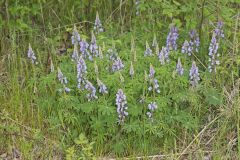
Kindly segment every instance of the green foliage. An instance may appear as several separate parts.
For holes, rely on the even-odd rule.
[[[75,143],[75,145],[71,147],[69,147],[66,151],[67,155],[66,153],[66,159],[69,160],[87,160],[91,159],[92,160],[97,159],[94,156],[93,151],[93,147],[92,147],[94,143],[93,142],[89,143],[87,138],[83,135],[85,134],[80,134],[78,138],[74,141]]]

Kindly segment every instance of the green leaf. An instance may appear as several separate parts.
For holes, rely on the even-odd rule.
[[[206,99],[207,103],[210,105],[215,105],[213,106],[222,105],[222,97],[220,93],[215,89],[213,88],[209,88],[211,89],[206,90],[205,94],[204,92]]]
[[[88,103],[80,104],[79,106],[81,110],[85,113],[89,113],[93,111],[94,109],[95,104],[94,103],[86,102]]]

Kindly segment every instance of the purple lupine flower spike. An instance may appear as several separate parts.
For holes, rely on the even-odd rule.
[[[180,75],[182,76],[184,72],[184,70],[182,66],[180,58],[178,58],[178,62],[176,66],[176,72]]]
[[[95,21],[94,30],[96,34],[100,34],[98,33],[103,32],[103,28],[100,20],[98,12],[97,12]]]
[[[58,69],[58,80],[59,80],[61,84],[67,84],[68,82],[66,77],[65,77],[59,67]]]
[[[106,85],[101,81],[97,78],[97,83],[99,87],[99,93],[103,94],[107,94],[108,92]]]
[[[154,78],[155,71],[151,63],[150,66],[149,77],[150,79]]]
[[[158,57],[159,61],[161,64],[162,65],[166,64],[165,63],[165,59],[164,46],[161,51],[158,53]]]
[[[84,89],[85,81],[86,81],[85,78],[86,80],[87,67],[85,62],[82,56],[80,56],[77,63],[77,74],[78,88]]]
[[[152,65],[150,63],[150,69],[148,77],[149,77],[150,82],[150,86],[148,88],[149,91],[153,91],[152,90],[157,93],[160,93],[159,84],[158,85],[158,80],[154,78],[155,72],[155,71]]]
[[[153,79],[153,84],[152,82],[153,86],[153,90],[157,93],[160,93],[160,88],[159,87],[158,80],[157,79]]]
[[[89,91],[90,93],[87,94],[87,98],[89,102],[90,101],[94,99],[95,99],[99,98],[96,96],[96,89],[92,84],[91,82],[87,80],[85,84],[85,89]]]
[[[190,83],[193,87],[197,86],[199,80],[200,80],[199,76],[198,67],[196,65],[195,61],[193,61],[192,66],[190,70],[189,77],[190,75]]]
[[[76,44],[80,43],[81,40],[80,35],[77,30],[77,28],[75,24],[74,27],[71,38],[73,46],[74,45],[78,45]]]
[[[197,34],[195,30],[191,30],[189,33],[190,39],[189,44],[193,49],[197,54],[199,49],[200,43],[199,36]]]
[[[89,60],[92,61],[92,56],[89,52],[88,50],[89,44],[84,40],[83,39],[80,43],[80,51],[82,54],[83,58],[87,58],[87,56]]]
[[[193,55],[192,54],[193,49],[189,42],[186,40],[185,40],[183,45],[182,48],[182,53],[185,53],[189,56]]]
[[[110,47],[107,51],[107,56],[108,56],[110,61],[113,61],[117,59],[118,55],[117,51],[114,44],[113,45],[111,49]]]
[[[92,61],[92,56],[89,52],[88,50],[89,44],[84,40],[83,39],[80,43],[80,52],[82,53],[83,57],[83,58],[87,58],[87,56],[89,60]]]
[[[77,46],[75,43],[73,52],[72,57],[72,61],[76,61],[75,62],[77,61],[79,56]]]
[[[144,53],[144,56],[152,56],[152,51],[149,46],[148,42],[146,42],[146,49]]]
[[[64,91],[66,92],[70,92],[70,88],[69,88],[65,86],[68,82],[67,79],[63,74],[60,69],[59,67],[58,69],[58,76],[57,74],[58,79],[63,86]],[[62,90],[63,89],[59,89],[60,93]]]
[[[216,66],[220,64],[220,62],[218,58],[221,55],[218,52],[219,45],[220,41],[220,39],[224,37],[224,34],[222,29],[223,25],[223,22],[219,21],[221,22],[218,22],[217,28],[213,31],[213,33],[209,48],[209,58],[210,56],[209,61],[210,63],[208,67],[210,73],[211,72],[216,72]]]
[[[153,117],[153,112],[157,109],[157,105],[156,102],[150,102],[152,103],[148,104],[148,112],[146,113],[148,117],[148,118],[152,119]]]
[[[178,38],[178,29],[174,26],[173,25],[170,29],[170,31],[167,37],[166,43],[166,47],[168,51],[175,50],[177,50],[177,44],[176,42]]]
[[[166,47],[162,47],[162,49],[160,53],[161,54],[161,56],[163,55],[164,56],[164,58],[161,57],[161,61],[159,56],[159,60],[160,60],[160,62],[163,62],[163,65],[165,62],[169,63],[170,59],[169,59],[169,52],[168,49]],[[160,56],[160,55],[159,55]],[[164,59],[164,60],[163,60]]]
[[[120,70],[124,68],[124,65],[121,59],[119,58],[121,57],[117,57],[116,61],[115,59],[112,65],[112,71],[115,72]]]
[[[96,42],[96,38],[93,32],[92,33],[91,41],[89,49],[91,54],[92,54],[92,56],[98,57],[98,53],[99,55],[98,50],[98,46]]]
[[[124,94],[122,89],[118,89],[118,91],[116,95],[116,102],[117,108],[118,118],[118,122],[120,125],[124,124],[124,119],[125,121],[126,116],[128,116],[127,107],[127,102],[125,94]]]
[[[32,64],[37,64],[36,59],[36,57],[34,51],[32,49],[31,45],[29,44],[28,52],[27,53],[27,57],[31,60]]]
[[[220,38],[224,38],[224,33],[222,27],[223,29],[223,22],[221,21],[220,20],[217,24],[217,26],[215,30],[214,31],[218,39],[219,38],[220,40]]]
[[[216,65],[220,64],[219,60],[217,60],[217,57],[219,57],[218,50],[219,44],[217,40],[215,32],[214,32],[212,36],[212,37],[209,48],[209,57],[210,57],[209,59],[210,63],[208,67],[210,73],[211,72],[213,71],[216,72]]]
[[[130,75],[133,79],[134,73],[134,69],[132,61],[131,64],[129,72]]]

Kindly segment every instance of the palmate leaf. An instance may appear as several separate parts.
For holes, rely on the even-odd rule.
[[[207,89],[204,94],[206,98],[207,103],[210,105],[211,105],[215,106],[220,105],[224,102],[222,102],[222,97],[220,93],[215,89],[213,88],[209,88],[211,89]]]
[[[95,106],[96,106],[96,104],[92,102],[85,102],[87,103],[79,104],[79,108],[85,113],[89,113],[93,111]]]
[[[180,123],[184,128],[189,129],[195,129],[197,126],[197,119],[195,118],[189,113],[185,111],[178,111],[173,117],[175,121]]]
[[[140,133],[140,127],[138,123],[134,123],[130,124],[125,124],[123,128],[124,131],[126,131],[126,133],[131,133],[131,132],[135,133],[133,132],[138,133]]]
[[[137,116],[142,114],[142,109],[140,105],[133,104],[129,103],[128,106],[128,111],[131,116]]]
[[[115,110],[114,106],[106,105],[98,105],[98,108],[101,114],[104,115],[108,115],[108,116],[113,114],[115,111]]]

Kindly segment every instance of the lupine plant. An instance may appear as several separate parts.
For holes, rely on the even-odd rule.
[[[89,46],[89,44],[84,40],[83,39],[80,43],[80,51],[82,55],[85,59],[88,57],[88,59],[92,61],[93,60],[92,56],[89,52],[88,50]]]
[[[220,55],[218,52],[220,40],[222,38],[224,38],[224,34],[222,29],[223,25],[223,22],[219,21],[216,28],[213,32],[212,37],[209,47],[209,54],[208,54],[210,58],[209,59],[210,64],[209,65],[208,70],[209,68],[209,72],[216,72],[216,66],[220,64],[220,61],[218,59]]]
[[[146,42],[146,49],[144,53],[144,56],[152,56],[152,51],[147,41]]]
[[[94,27],[94,30],[96,34],[100,34],[98,33],[103,32],[103,27],[99,17],[99,15],[97,11]]]
[[[79,60],[78,58],[77,67],[77,74],[78,88],[84,89],[84,87],[83,87],[85,84],[87,69],[86,63],[85,62],[82,56],[80,56]]]
[[[180,75],[182,76],[184,72],[183,66],[182,66],[180,58],[178,58],[178,62],[176,66],[176,72]]]
[[[112,65],[112,71],[115,72],[120,70],[124,68],[124,65],[120,57],[117,57],[116,61],[115,59]]]
[[[178,35],[178,31],[177,27],[173,26],[170,28],[170,30],[167,37],[166,43],[166,47],[168,51],[175,50],[177,50],[177,43]]]
[[[185,40],[182,47],[182,53],[186,53],[189,57],[190,56],[192,55],[192,51],[193,51],[192,45],[190,45],[190,43],[186,40]]]
[[[200,81],[198,66],[197,68],[195,60],[192,64],[192,66],[189,73],[190,79],[190,84],[194,87],[196,87],[198,85],[199,79]]]
[[[66,92],[70,92],[71,89],[65,86],[68,84],[67,78],[65,77],[60,69],[61,68],[58,68],[58,72],[57,76],[59,81],[63,86],[63,89],[59,89],[59,92],[65,91]]]
[[[101,81],[97,78],[97,83],[99,87],[99,93],[103,94],[107,94],[108,92],[106,85]]]
[[[33,51],[31,46],[29,43],[28,53],[27,51],[27,56],[31,61],[32,64],[37,64],[36,59],[36,57],[34,51]]]
[[[121,125],[123,125],[125,120],[126,116],[128,116],[127,108],[128,110],[127,103],[127,99],[125,94],[124,94],[122,89],[119,89],[116,95],[116,103],[117,107],[118,119],[118,123]]]
[[[96,89],[90,81],[86,80],[85,85],[85,89],[88,90],[89,93],[88,93],[86,97],[87,97],[88,101],[90,101],[98,98],[96,95]]]
[[[219,82],[223,79],[229,65],[234,68],[228,61],[238,64],[238,61],[230,56],[225,57],[220,73],[216,72],[216,65],[220,64],[218,54],[227,51],[228,47],[219,44],[225,36],[223,32],[223,22],[218,22],[213,32],[209,26],[209,17],[215,17],[205,6],[210,4],[205,2],[199,3],[190,9],[187,5],[191,1],[142,1],[138,0],[130,1],[114,1],[108,0],[103,2],[99,0],[92,1],[84,0],[80,3],[76,1],[68,4],[60,1],[62,8],[57,8],[51,0],[47,3],[43,2],[32,6],[30,2],[15,9],[7,6],[22,4],[26,2],[10,3],[14,0],[7,0],[1,8],[0,19],[8,19],[4,26],[10,26],[16,22],[14,28],[4,30],[1,45],[11,43],[12,48],[2,47],[6,54],[0,62],[0,103],[2,107],[0,113],[0,133],[5,138],[0,138],[0,144],[5,144],[0,148],[2,157],[2,151],[13,149],[15,155],[17,153],[16,148],[24,155],[21,159],[92,159],[93,154],[104,157],[107,153],[112,158],[135,159],[143,155],[158,155],[160,150],[163,154],[171,152],[172,159],[181,159],[179,152],[184,155],[185,149],[191,149],[195,146],[201,146],[205,139],[209,142],[219,138],[215,135],[216,125],[207,125],[214,123],[222,125],[221,117],[227,115],[229,121],[237,122],[238,118],[232,118],[236,110],[227,106],[232,103],[238,92],[238,84],[225,82],[226,87]],[[197,10],[197,15],[201,14],[202,21],[192,23],[187,16],[193,17],[192,10]],[[232,35],[227,32],[225,38],[235,46],[238,34]],[[15,29],[21,26],[31,29],[33,24],[35,29],[25,36],[25,32]],[[37,52],[37,58],[30,45],[26,56],[26,40],[31,42]],[[51,150],[45,154],[37,153],[45,145]],[[233,127],[232,131],[233,139],[237,139],[237,127]],[[238,72],[230,75],[234,83],[238,77]],[[210,132],[213,127],[214,136],[208,137],[203,134]],[[47,20],[50,15],[54,15],[54,24]],[[95,17],[96,10],[98,10],[94,24],[89,20]],[[105,21],[104,27],[99,17],[99,13]],[[28,15],[24,21],[19,21],[24,14]],[[64,54],[58,54],[60,47],[64,50]],[[228,152],[237,146],[233,140],[234,145],[229,148]],[[132,12],[126,12],[132,7],[137,9]],[[226,29],[231,26],[226,18]],[[198,135],[202,137],[195,145],[195,139],[199,139]],[[47,158],[49,152],[56,155]],[[219,11],[216,17],[223,18]],[[232,49],[234,53],[238,52],[237,47]],[[212,39],[206,38],[210,32]],[[229,96],[225,100],[222,93]],[[31,6],[33,10],[29,11],[27,6]],[[196,29],[189,32],[189,28],[198,28]],[[2,75],[6,75],[7,79],[5,81]],[[105,5],[110,8],[101,9]],[[43,11],[50,8],[49,13]],[[2,16],[5,11],[10,13]],[[28,20],[32,22],[25,26]],[[184,146],[190,142],[190,147]],[[43,30],[44,34],[36,31]],[[214,72],[213,76],[207,71]],[[94,142],[89,144],[88,139]],[[21,16],[15,15],[19,12]],[[155,15],[149,13],[160,13]],[[41,15],[40,19],[35,17]],[[224,112],[225,107],[229,109]],[[27,157],[29,154],[34,157]],[[41,13],[36,13],[39,9]],[[236,21],[236,31],[238,26]],[[36,25],[41,22],[41,26]],[[211,154],[215,154],[215,149]],[[209,64],[209,68],[205,67]]]
[[[80,42],[81,41],[80,34],[78,33],[76,25],[74,25],[74,27],[71,38],[72,45],[78,45]]]
[[[169,58],[169,52],[167,48],[166,47],[162,47],[162,48],[158,55],[159,60],[162,65],[166,63],[165,62],[169,63],[170,59]]]
[[[198,35],[195,30],[191,30],[189,33],[190,39],[189,44],[193,49],[197,54],[199,52],[200,40]]]
[[[77,61],[79,56],[78,49],[77,45],[75,44],[74,43],[74,47],[72,55],[72,59],[73,61]]]
[[[153,112],[157,109],[157,105],[156,102],[150,102],[152,103],[148,104],[148,112],[146,113],[148,117],[148,118],[153,119]]]
[[[102,45],[97,46],[97,41],[101,44],[101,39],[97,39],[92,31],[90,44],[83,38],[81,39],[76,27],[74,26],[72,37],[73,50],[71,56],[66,59],[72,59],[74,63],[65,62],[65,60],[59,62],[64,71],[68,70],[71,72],[69,77],[70,81],[69,83],[58,66],[58,80],[62,86],[58,91],[69,93],[57,95],[60,97],[57,101],[59,104],[66,103],[66,106],[73,106],[68,111],[60,116],[66,116],[64,122],[68,124],[73,130],[79,123],[74,124],[75,119],[78,119],[80,125],[84,125],[87,129],[99,134],[106,135],[111,139],[113,135],[121,135],[120,139],[123,138],[133,132],[135,125],[139,124],[144,134],[138,136],[142,137],[145,133],[148,136],[160,136],[160,132],[151,130],[162,122],[166,123],[166,126],[161,126],[166,137],[162,137],[164,141],[168,138],[175,139],[168,133],[178,131],[168,126],[176,126],[187,127],[184,120],[178,118],[178,109],[172,109],[175,104],[178,107],[187,103],[191,104],[194,101],[187,101],[188,88],[196,88],[200,82],[199,70],[195,61],[192,61],[191,57],[182,56],[181,52],[190,55],[199,51],[200,44],[198,35],[195,30],[189,33],[190,38],[184,42],[183,48],[178,50],[177,44],[178,34],[178,30],[175,26],[171,27],[170,31],[167,36],[167,43],[160,51],[155,35],[151,47],[146,41],[145,51],[139,52],[139,47],[132,36],[130,50],[126,51],[121,49],[117,50],[114,42],[102,40]],[[209,52],[212,60],[216,53],[220,39],[223,35],[221,22],[213,32],[213,37],[210,43]],[[186,117],[192,120],[190,128],[192,129],[195,122],[193,117],[186,111],[181,111]],[[28,57],[34,64],[36,60],[35,55],[30,46]],[[160,112],[175,116],[176,123],[169,121],[167,116]],[[184,66],[190,68],[189,75],[185,74]],[[53,63],[51,59],[51,70],[50,74],[54,74]],[[185,97],[172,92],[186,93]],[[172,76],[172,72],[179,74],[176,82],[176,76]],[[97,31],[98,26],[94,28],[95,33],[101,33]],[[172,86],[176,87],[172,91],[168,88]],[[73,108],[77,110],[77,114],[71,111]],[[145,69],[150,63],[149,72]],[[97,144],[99,145],[106,140],[103,139]],[[64,99],[60,96],[65,96],[71,100]],[[99,25],[97,16],[95,25]],[[151,48],[155,49],[156,57]],[[191,62],[193,66],[186,66]],[[185,61],[183,66],[181,60]],[[75,67],[76,72],[72,72]],[[186,85],[186,81],[191,85]],[[164,89],[160,91],[160,86]],[[129,100],[127,103],[127,94]],[[126,90],[126,94],[122,90]],[[67,113],[71,115],[63,115]],[[66,86],[71,86],[71,89]]]
[[[99,55],[98,50],[98,46],[96,42],[96,38],[93,32],[92,33],[91,40],[89,48],[90,52],[92,55],[93,56],[98,57]]]
[[[160,91],[158,81],[155,77],[154,74],[155,76],[155,71],[151,63],[150,65],[149,76],[149,80],[150,86],[148,88],[149,91],[153,91],[155,93],[160,93]]]

